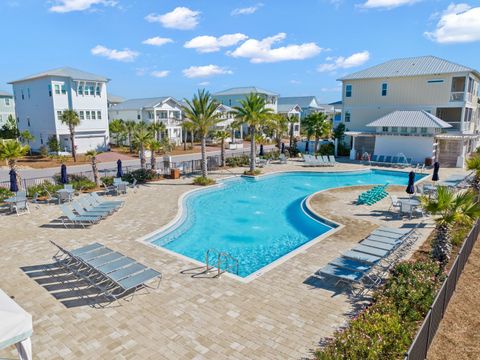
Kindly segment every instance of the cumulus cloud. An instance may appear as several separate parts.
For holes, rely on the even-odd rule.
[[[192,10],[186,7],[176,7],[173,11],[163,14],[159,15],[154,13],[148,14],[145,18],[147,21],[152,23],[157,22],[161,24],[166,28],[169,28],[183,30],[187,30],[194,29],[198,25],[200,12]]]
[[[49,11],[59,13],[66,13],[76,11],[82,11],[91,9],[94,5],[113,6],[117,6],[117,1],[111,0],[55,0],[52,5],[49,9]]]
[[[210,64],[211,65],[199,66],[192,66],[188,68],[183,70],[184,76],[188,78],[198,78],[214,76],[215,75],[232,74],[233,72],[224,67],[219,66]]]
[[[360,7],[367,8],[377,8],[390,9],[405,5],[410,5],[420,1],[422,0],[367,0],[366,2],[360,5]]]
[[[472,7],[466,3],[456,4],[451,3],[448,7],[441,15],[434,31],[424,33],[426,37],[433,41],[440,43],[465,43],[469,42],[480,41],[480,7]]]
[[[286,37],[286,33],[278,33],[276,35],[259,40],[255,39],[250,39],[246,41],[233,51],[228,53],[231,56],[236,58],[241,57],[250,59],[250,62],[255,63],[277,62],[291,60],[301,60],[313,57],[319,54],[323,49],[312,42],[298,45],[294,44],[275,48],[271,48],[274,44],[283,41]]]
[[[199,36],[192,39],[184,44],[184,48],[192,48],[196,50],[201,53],[206,53],[219,51],[221,47],[227,47],[235,45],[249,37],[244,34],[236,33],[234,34],[227,34],[219,37],[209,36]]]
[[[122,50],[110,49],[106,47],[101,45],[97,45],[97,46],[91,49],[91,53],[96,56],[101,56],[113,60],[128,62],[134,61],[139,54],[138,52],[126,48]]]
[[[234,9],[231,13],[232,16],[243,15],[249,15],[255,13],[259,8],[263,6],[263,3],[259,3],[253,6],[242,8],[238,8]]]
[[[367,50],[362,52],[355,53],[348,57],[342,57],[344,56],[336,57],[329,57],[326,59],[328,62],[318,66],[317,71],[322,72],[333,71],[337,69],[346,69],[362,65],[367,62],[370,58],[370,54]]]
[[[152,37],[143,41],[142,44],[150,45],[155,46],[161,46],[168,43],[173,43],[173,40],[169,38],[156,37]]]
[[[168,76],[170,72],[171,71],[165,70],[156,70],[158,71],[153,71],[149,74],[152,76],[158,78],[163,78]]]

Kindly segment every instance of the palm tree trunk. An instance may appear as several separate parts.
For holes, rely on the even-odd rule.
[[[191,140],[190,138],[191,142],[191,146],[193,150],[194,144],[194,132],[192,129],[191,134]]]
[[[450,258],[452,249],[451,238],[451,226],[448,224],[438,224],[436,230],[436,234],[431,253],[433,259],[439,262],[442,270],[446,267]]]
[[[290,135],[289,144],[289,148],[292,149],[293,144],[293,140],[294,126],[292,122],[290,125]]]
[[[93,176],[94,176],[94,181],[97,187],[101,186],[100,185],[99,173],[98,170],[96,158],[95,156],[92,156],[91,160]]]
[[[72,154],[74,162],[76,162],[77,161],[75,145],[75,134],[72,128],[70,128],[71,145],[72,149]]]
[[[318,150],[319,138],[317,135],[315,138],[314,149],[314,153],[316,154]]]
[[[132,135],[131,132],[128,132],[129,149],[129,152],[132,153],[133,153],[133,149],[132,138],[131,140]]]
[[[207,165],[206,143],[206,136],[202,135],[201,142],[201,157],[202,161],[201,168],[202,177],[206,178],[208,176]]]
[[[144,169],[146,168],[146,161],[145,156],[144,145],[142,142],[140,145],[140,158],[141,168]]]
[[[255,128],[254,126],[250,126],[250,138],[251,136],[250,145],[250,172],[253,174],[255,171],[256,166],[256,162],[255,135]]]
[[[156,170],[156,164],[155,151],[153,150],[151,150],[151,168],[152,170]]]
[[[225,151],[225,139],[222,138],[221,141],[221,166],[224,167],[226,166]]]
[[[183,143],[184,151],[188,150],[187,149],[187,130],[185,129],[183,133]]]

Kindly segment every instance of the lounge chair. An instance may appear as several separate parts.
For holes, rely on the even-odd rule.
[[[359,252],[371,255],[377,256],[381,258],[385,257],[386,256],[391,252],[389,251],[383,250],[376,248],[371,247],[366,245],[361,244],[352,248],[352,251]]]
[[[26,197],[24,198],[18,198],[18,196],[15,200],[15,201],[12,206],[18,216],[25,214],[29,214],[30,212],[29,206],[28,205],[28,201]]]
[[[97,223],[101,220],[101,217],[82,216],[76,215],[74,214],[70,208],[68,208],[65,204],[61,204],[60,208],[62,212],[72,224],[81,226],[84,228],[88,226],[90,226]],[[62,222],[65,228],[67,228],[67,223],[63,216],[62,218]]]
[[[280,164],[287,164],[287,159],[285,155],[286,154],[280,154],[279,159]]]
[[[378,155],[372,155],[370,161],[370,163],[374,164],[377,163]]]
[[[104,201],[97,193],[94,192],[89,194],[92,200],[94,205],[100,206],[102,205],[111,206],[120,207],[124,205],[125,201],[119,200],[108,201]]]
[[[385,161],[385,156],[383,155],[379,155],[378,159],[377,164],[382,165]]]
[[[91,197],[83,197],[79,199],[78,200],[83,207],[84,208],[88,211],[92,211],[91,212],[95,211],[102,212],[108,215],[108,214],[112,213],[117,210],[117,206],[109,205],[93,205]]]
[[[109,215],[109,212],[91,210],[93,211],[85,210],[83,207],[79,202],[73,201],[71,205],[72,205],[73,209],[76,211],[79,216],[99,217],[104,218]]]
[[[329,155],[328,158],[331,164],[334,166],[337,164],[335,157],[333,155]]]
[[[385,165],[390,166],[391,166],[392,161],[392,157],[391,155],[387,155],[386,157],[385,155],[385,162],[384,160]]]

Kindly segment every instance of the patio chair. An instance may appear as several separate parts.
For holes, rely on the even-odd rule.
[[[385,155],[379,155],[377,163],[378,165],[382,165],[385,161]]]
[[[28,205],[28,201],[26,197],[24,198],[16,198],[14,205],[13,203],[13,208],[18,216],[25,214],[29,214],[30,212],[29,206]]]
[[[54,203],[60,203],[58,196],[54,196],[46,189],[45,188],[46,195],[47,193],[47,198],[46,200],[47,204]]]
[[[101,212],[107,215],[113,213],[117,208],[113,206],[101,206],[93,205],[93,204],[90,197],[83,197],[78,199],[78,201],[82,206],[85,210],[92,212]]]
[[[66,205],[62,204],[60,207],[61,211],[71,224],[75,225],[79,225],[83,227],[84,228],[91,225],[96,224],[101,220],[101,217],[91,217],[75,215]],[[62,218],[62,222],[65,228],[67,228],[67,222],[63,216]]]
[[[401,203],[399,201],[397,196],[395,195],[390,195],[391,203],[390,207],[389,207],[388,211],[390,211],[391,208],[395,209],[400,210],[401,206]]]
[[[118,183],[116,184],[115,185],[115,191],[117,195],[124,194],[128,193],[127,192],[127,184],[123,183]]]
[[[374,164],[377,163],[378,157],[378,155],[372,155],[370,161],[370,163]]]
[[[327,166],[333,166],[333,165],[330,161],[328,157],[329,156],[321,156],[322,160],[326,167]]]
[[[99,217],[104,218],[109,215],[109,213],[104,211],[95,211],[93,210],[89,211],[90,210],[85,211],[83,207],[79,202],[75,201],[73,201],[71,205],[72,205],[73,209],[76,211],[79,216],[95,217]]]
[[[279,159],[280,164],[287,164],[287,159],[285,155],[286,154],[280,154]]]
[[[337,164],[335,157],[336,156],[330,155],[329,154],[328,158],[331,164],[334,166]]]
[[[392,157],[393,156],[389,155],[385,157],[385,165],[390,166],[391,166],[392,162]]]
[[[103,205],[120,207],[124,205],[125,201],[121,200],[111,200],[105,201],[95,192],[89,194],[90,196],[93,200],[95,205]]]

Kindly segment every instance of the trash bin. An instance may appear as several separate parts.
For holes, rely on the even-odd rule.
[[[171,179],[180,179],[180,170],[177,168],[172,168],[171,171]]]
[[[433,162],[433,159],[431,157],[427,157],[426,159],[425,157],[425,166],[432,166]]]

